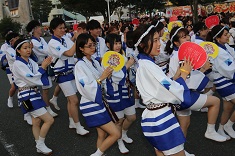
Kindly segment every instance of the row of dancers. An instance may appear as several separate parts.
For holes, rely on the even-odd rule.
[[[117,142],[121,153],[129,153],[123,142],[130,143],[134,141],[126,135],[132,123],[136,120],[135,103],[138,99],[138,91],[146,108],[142,115],[141,125],[144,134],[147,139],[154,147],[157,155],[194,155],[184,151],[184,146],[190,121],[191,110],[197,111],[203,108],[208,108],[208,119],[205,137],[218,142],[223,142],[235,137],[235,133],[232,127],[235,121],[233,109],[234,97],[233,85],[234,71],[234,50],[227,45],[229,36],[227,28],[220,25],[214,26],[210,32],[202,22],[194,37],[194,43],[199,43],[209,38],[219,46],[219,54],[216,58],[208,60],[199,70],[192,70],[191,60],[185,59],[183,63],[179,65],[178,52],[179,46],[185,42],[191,40],[188,30],[182,27],[176,27],[171,30],[169,39],[166,44],[160,39],[165,29],[163,22],[154,21],[150,24],[139,25],[133,32],[124,29],[122,37],[118,34],[110,33],[105,38],[99,37],[101,33],[101,27],[99,21],[91,20],[86,25],[86,29],[81,27],[68,38],[65,34],[65,21],[60,18],[54,18],[50,23],[50,30],[52,37],[48,45],[42,37],[40,22],[33,20],[25,27],[32,36],[31,40],[19,38],[15,32],[9,32],[6,37],[5,52],[13,81],[10,93],[14,93],[18,88],[18,98],[22,111],[32,119],[33,132],[35,139],[37,152],[50,155],[53,151],[45,145],[46,135],[54,121],[54,113],[49,106],[48,90],[52,87],[52,80],[57,83],[53,97],[56,99],[61,89],[67,99],[67,106],[69,117],[69,128],[75,128],[78,134],[85,135],[89,133],[79,122],[78,113],[78,105],[88,127],[95,127],[98,133],[97,144],[97,151],[90,156],[101,156],[113,144]],[[119,71],[113,71],[112,67],[105,68],[101,66],[102,56],[109,50],[120,53],[125,59],[125,66]],[[211,95],[216,90],[223,99],[223,110],[219,130],[214,130],[220,107],[220,99]],[[81,95],[80,105],[76,94],[77,90]],[[58,110],[59,108],[56,101],[50,100]],[[172,105],[177,109],[176,116],[172,110]],[[38,86],[43,86],[41,95]],[[41,120],[45,123],[40,127]],[[125,52],[122,48],[126,45]]]

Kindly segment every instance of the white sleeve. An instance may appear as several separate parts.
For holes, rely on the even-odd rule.
[[[76,85],[79,92],[82,96],[91,101],[96,101],[96,98],[97,94],[101,94],[101,88],[98,84],[96,80],[91,76],[88,76],[90,75],[86,72],[89,72],[89,69],[84,67],[81,62],[78,62],[75,67],[74,72]]]
[[[15,63],[13,65],[13,74],[17,77],[15,78],[19,77],[24,79],[22,80],[29,86],[42,86],[43,84],[42,79],[41,81],[42,76],[45,72],[45,70],[40,67],[36,73],[34,74],[28,67],[28,66],[23,63],[19,62],[20,61],[15,61]],[[18,86],[21,87],[23,86]]]
[[[56,58],[60,58],[62,60],[67,60],[68,58],[67,56],[63,55],[64,53],[65,52],[69,50],[69,49],[65,47],[61,44],[59,44],[55,42],[49,42],[49,46],[48,44],[49,51],[48,51],[50,55]]]
[[[178,82],[174,81],[167,77],[159,67],[151,65],[148,63],[145,64],[140,66],[137,71],[136,80],[137,86],[140,92],[141,96],[143,96],[144,103],[148,103],[148,101],[152,101],[152,99],[157,98],[160,102],[164,103],[168,103],[179,104],[182,102],[186,102],[184,101],[188,99],[187,94],[189,97],[189,92],[190,92],[187,86],[182,78],[177,79]]]

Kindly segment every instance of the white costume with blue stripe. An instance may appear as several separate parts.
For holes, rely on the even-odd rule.
[[[14,61],[15,63],[16,57],[16,52],[12,47],[8,47],[6,50],[6,56],[10,70],[11,71],[12,71],[13,65]]]
[[[48,45],[46,41],[41,37],[39,39],[33,36],[32,37],[31,41],[33,45],[33,49],[32,49],[37,58],[37,62],[40,66],[41,65],[43,61],[48,55]],[[47,86],[42,86],[42,89],[47,89],[52,87],[52,84],[51,77],[48,77],[49,83],[49,85]]]
[[[0,53],[1,61],[2,63],[5,59],[5,61],[7,60],[6,57],[6,50],[11,47],[10,43],[5,42],[1,47]],[[6,73],[8,77],[10,83],[12,83],[12,73],[9,66],[7,65],[6,69]],[[8,62],[4,62],[6,63]]]
[[[203,73],[198,70],[192,70],[190,73],[190,78],[186,79],[186,81],[185,81],[188,87],[191,91],[191,103],[190,105],[186,105],[182,104],[180,108],[180,110],[183,110],[188,108],[191,110],[198,110],[202,108],[206,102],[207,98],[207,95],[201,94],[199,93],[204,90],[209,80]],[[175,50],[173,52],[170,59],[169,68],[169,77],[173,77],[179,67],[178,50],[178,48],[174,47]]]
[[[73,72],[74,64],[75,64],[74,57],[68,57],[62,54],[67,51],[72,47],[74,43],[71,40],[63,37],[60,39],[54,36],[51,37],[53,38],[49,41],[48,45],[49,49],[48,51],[50,56],[51,55],[53,58],[53,62],[54,62],[59,58],[55,65],[53,69],[55,73],[63,73],[67,72],[67,75],[62,75],[58,76],[57,83],[61,83],[69,81],[74,80],[74,76]]]
[[[115,113],[116,112],[122,111],[125,109],[134,105],[134,98],[132,97],[132,93],[130,89],[127,85],[128,85],[126,79],[127,81],[127,70],[125,65],[121,70],[117,71],[118,72],[113,71],[112,74],[111,78],[106,80],[106,84],[105,88],[106,92],[106,98],[109,105]],[[125,59],[127,62],[127,59],[124,55]]]
[[[33,61],[30,57],[28,62],[23,59],[22,58],[17,56],[16,59],[16,61],[14,62],[12,71],[14,75],[15,81],[14,81],[16,85],[20,88],[24,87],[27,88],[29,88],[18,92],[18,98],[20,102],[23,101],[30,99],[31,102],[34,108],[34,109],[30,111],[33,111],[46,106],[45,102],[43,101],[39,90],[31,89],[38,86],[47,85],[49,84],[48,77],[47,79],[48,76],[46,72],[43,68],[39,68],[37,63]],[[21,104],[21,108],[23,112],[23,113],[27,113],[27,112]]]
[[[104,104],[102,100],[102,90],[101,85],[98,84],[96,80],[97,78],[92,74],[92,70],[95,70],[101,75],[103,71],[98,61],[94,60],[92,61],[94,62],[86,62],[82,59],[79,59],[75,66],[74,74],[77,88],[80,94],[82,95],[81,98],[79,107],[81,112],[85,119],[86,123],[89,127],[97,127],[105,124],[111,121],[111,119],[104,106]],[[89,66],[86,64],[89,63]],[[92,68],[94,69],[89,69]]]
[[[164,42],[160,39],[161,46],[160,48],[160,52],[158,56],[155,56],[155,62],[158,66],[162,68],[163,71],[166,75],[168,72],[169,60],[170,56],[166,53],[165,49],[166,43]]]
[[[228,44],[225,45],[217,44],[219,47],[219,53],[217,57],[213,59],[213,58],[210,60],[213,65],[212,69],[214,73],[213,75],[214,81],[214,83],[216,87],[216,89],[222,98],[226,99],[227,101],[231,100],[235,98],[235,83],[234,85],[235,79],[235,63],[234,56],[235,58],[234,51],[229,48],[232,48],[227,45]]]
[[[138,57],[139,57],[139,67],[136,74],[136,83],[144,104],[147,105],[151,103],[157,104],[166,103],[170,103],[174,104],[179,105],[183,102],[187,103],[191,103],[190,92],[185,82],[181,77],[174,81],[167,77],[160,67],[156,65],[154,61],[151,57],[141,53]],[[141,124],[144,135],[153,146],[164,153],[164,155],[171,155],[183,150],[183,143],[185,142],[185,138],[178,122],[170,107],[167,106],[160,109],[155,110],[151,110],[145,109],[142,115],[142,119]]]
[[[37,56],[38,60],[38,62],[36,63],[40,64],[42,63],[44,59],[48,56],[48,45],[45,40],[41,37],[39,39],[33,36],[31,40],[31,41],[33,45],[33,49],[32,49],[36,56]]]
[[[100,60],[103,56],[104,54],[108,49],[105,43],[105,40],[101,37],[97,37],[96,40],[97,45],[96,46],[96,53],[92,55],[93,58],[100,62]]]

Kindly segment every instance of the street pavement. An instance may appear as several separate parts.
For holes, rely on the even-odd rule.
[[[10,87],[7,77],[4,71],[0,69],[0,89],[1,87],[0,96],[0,156],[38,156],[43,155],[36,152],[35,143],[30,125],[29,125],[23,120],[23,116],[21,111],[17,105],[17,99],[14,95],[14,108],[11,109],[7,107],[8,92]],[[62,110],[57,111],[52,107],[55,112],[59,114],[49,132],[46,138],[46,145],[53,150],[53,156],[88,156],[96,151],[96,144],[97,134],[95,128],[89,129],[86,125],[83,117],[80,115],[81,123],[91,132],[86,136],[80,136],[76,134],[75,129],[69,129],[68,126],[69,122],[68,119],[68,115],[66,107],[66,99],[61,91],[58,101],[58,104]],[[203,136],[206,130],[207,120],[207,113],[193,112],[191,119],[191,123],[188,132],[187,140],[185,144],[185,148],[189,153],[193,153],[197,156],[235,156],[235,139],[222,143],[215,142],[207,139]],[[154,156],[154,149],[146,140],[142,133],[140,125],[141,116],[143,109],[137,109],[137,119],[133,124],[128,132],[128,136],[135,141],[131,144],[126,144],[126,146],[130,151],[128,156]],[[117,143],[116,143],[104,153],[108,156],[121,156],[121,155],[118,149]],[[52,97],[53,89],[50,92],[50,97]],[[218,121],[216,127],[218,129]]]

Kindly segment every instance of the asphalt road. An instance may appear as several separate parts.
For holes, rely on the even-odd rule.
[[[16,96],[14,96],[14,108],[10,109],[7,106],[8,93],[10,86],[6,74],[0,69],[0,89],[1,87],[0,96],[0,156],[41,156],[36,152],[35,143],[32,132],[31,127],[23,120],[23,116],[20,109],[18,108]],[[84,118],[80,115],[81,122],[90,132],[90,134],[86,136],[78,136],[75,131],[68,128],[68,116],[66,106],[66,99],[61,91],[58,102],[58,103],[62,110],[56,112],[60,115],[55,120],[54,124],[51,128],[46,139],[47,146],[53,149],[53,156],[88,156],[96,151],[96,142],[97,134],[95,129],[88,129],[84,121]],[[188,131],[187,142],[185,143],[185,147],[188,152],[193,153],[197,156],[235,156],[235,139],[223,143],[219,143],[209,140],[204,137],[204,133],[206,129],[207,121],[207,113],[193,112],[191,119],[191,124]],[[137,108],[137,119],[130,129],[128,135],[135,141],[131,144],[126,144],[126,146],[130,151],[128,156],[155,156],[154,151],[152,146],[146,140],[141,131],[140,122],[142,110]],[[121,156],[116,143],[109,149],[105,152],[107,156]],[[50,98],[52,95],[53,90],[50,91]],[[218,122],[216,127],[218,128]]]

